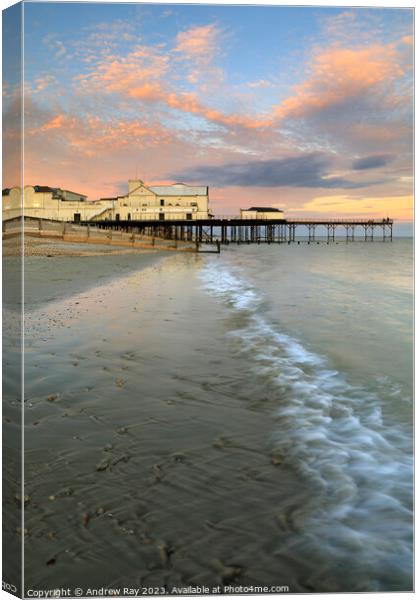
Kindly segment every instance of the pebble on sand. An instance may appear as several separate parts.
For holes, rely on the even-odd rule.
[[[23,498],[24,505],[28,504],[31,500],[31,497],[28,495],[24,495]],[[21,504],[22,500],[22,495],[21,497],[18,493],[16,496],[15,494],[15,499],[18,504]]]
[[[108,459],[105,459],[101,461],[96,465],[96,471],[103,471],[109,468],[111,463],[112,462]]]

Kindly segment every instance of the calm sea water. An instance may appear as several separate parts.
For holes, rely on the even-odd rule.
[[[412,239],[399,239],[391,243],[320,244],[260,247],[231,247],[216,260],[208,260],[200,275],[202,286],[226,311],[228,327],[227,336],[236,349],[249,363],[250,373],[276,391],[279,404],[273,414],[272,442],[282,455],[283,462],[301,476],[308,488],[308,501],[301,508],[301,528],[286,540],[279,538],[278,555],[294,553],[303,561],[317,557],[323,569],[312,577],[315,589],[342,575],[343,590],[350,590],[345,581],[360,581],[360,589],[409,589],[412,569],[412,305],[413,293],[412,268]]]

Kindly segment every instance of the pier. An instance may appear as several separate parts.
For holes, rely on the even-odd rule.
[[[204,244],[212,245],[219,250],[221,245],[234,244],[251,244],[310,243],[319,242],[334,243],[338,238],[347,243],[359,241],[371,242],[375,241],[392,242],[393,232],[393,220],[389,219],[260,219],[244,219],[237,216],[221,216],[203,220],[141,221],[143,220],[84,221],[79,224],[93,228],[117,230],[135,233],[156,238],[183,242],[194,242],[198,249]]]

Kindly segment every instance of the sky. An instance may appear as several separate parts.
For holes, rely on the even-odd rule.
[[[180,182],[210,187],[210,206],[213,214],[237,214],[240,208],[261,204],[284,209],[288,215],[299,217],[389,217],[409,222],[413,214],[413,11],[408,9],[150,4],[48,3],[24,2],[24,84],[25,128],[24,137],[25,183],[60,187],[87,194],[91,200],[126,193],[128,179],[140,178],[150,185]],[[4,71],[5,143],[13,147],[20,89],[12,59]],[[4,45],[13,47],[13,18],[5,19]],[[16,174],[11,166],[5,169],[3,186],[15,185]]]

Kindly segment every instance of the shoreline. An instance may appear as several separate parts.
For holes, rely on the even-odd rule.
[[[15,311],[20,304],[21,287],[19,283],[23,264],[25,282],[24,291],[25,310],[30,311],[59,300],[68,299],[101,285],[157,264],[173,253],[141,249],[124,248],[89,246],[55,240],[42,240],[35,238],[25,238],[25,252],[24,261],[20,260],[19,248],[10,244],[5,253],[3,248],[3,260],[8,269],[8,286],[3,287],[4,306]],[[14,266],[15,260],[19,263]]]

